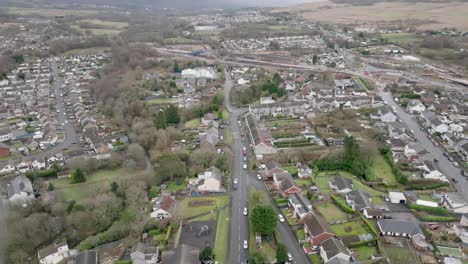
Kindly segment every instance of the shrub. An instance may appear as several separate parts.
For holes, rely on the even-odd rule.
[[[422,215],[424,216],[420,216],[419,219],[424,222],[452,222],[457,221],[457,218],[452,216],[442,216],[426,215]]]
[[[333,195],[331,195],[332,200],[334,201],[337,206],[341,208],[344,212],[351,214],[355,213],[354,212],[344,201],[337,197]]]
[[[407,208],[408,207],[411,209],[418,211],[422,211],[437,215],[441,216],[445,216],[450,215],[450,213],[446,208],[438,207],[432,207],[414,204],[407,204]]]
[[[149,236],[153,237],[154,236],[159,235],[161,233],[160,230],[156,229],[154,230],[152,230],[148,232]]]
[[[377,239],[373,238],[375,239],[361,241],[355,242],[353,242],[349,243],[348,247],[351,248],[355,248],[363,246],[373,246]]]

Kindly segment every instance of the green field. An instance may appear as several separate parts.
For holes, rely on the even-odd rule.
[[[217,228],[215,240],[215,249],[214,247],[215,258],[218,262],[222,263],[226,260],[228,241],[228,234],[229,230],[228,219],[229,213],[228,215],[229,208],[227,207],[220,211],[218,217]]]
[[[345,220],[349,218],[349,215],[338,208],[335,204],[331,203],[322,203],[320,204],[315,206],[315,209],[325,218],[327,222],[331,222],[336,221]]]
[[[170,99],[166,98],[160,98],[156,99],[146,100],[144,101],[146,105],[153,105],[166,104],[170,102]]]
[[[434,202],[439,202],[439,201],[433,198],[432,197],[430,194],[420,194],[422,195],[418,195],[418,198],[422,200]]]
[[[84,10],[62,9],[56,9],[50,8],[52,9],[44,8],[21,8],[11,7],[7,9],[9,13],[15,14],[18,15],[33,15],[38,14],[38,15],[51,17],[58,16],[88,16],[95,15],[99,12],[98,11],[92,10]]]
[[[373,177],[377,179],[380,178],[384,180],[384,182],[389,183],[387,184],[393,185],[398,184],[395,177],[392,172],[391,168],[385,160],[382,155],[378,154],[377,153],[374,157],[372,164],[372,167],[370,168],[370,172]]]
[[[289,26],[283,25],[271,25],[273,26],[269,26],[267,27],[271,30],[286,30],[290,29]]]
[[[94,48],[76,49],[70,50],[64,53],[65,56],[76,55],[81,55],[96,54],[101,53],[110,52],[110,48],[106,47],[96,47],[98,48]]]
[[[362,261],[370,260],[373,255],[376,255],[377,251],[376,247],[372,247],[363,246],[355,248],[352,249],[356,254],[359,260]]]
[[[382,37],[390,42],[401,44],[406,44],[419,41],[422,39],[414,33],[389,33],[387,34],[382,34]]]
[[[185,219],[194,217],[201,214],[209,213],[213,210],[220,209],[229,203],[229,196],[218,196],[216,197],[188,197],[182,200],[177,207],[177,211],[176,215],[180,216]]]
[[[297,220],[296,219],[292,217],[292,213],[286,208],[283,208],[282,210],[281,208],[281,212],[284,216],[286,220],[289,225],[295,225],[297,224]]]
[[[191,120],[190,120],[186,122],[185,123],[185,127],[188,128],[192,128],[197,127],[201,125],[201,120],[200,118],[196,118]]]
[[[333,225],[330,226],[332,231],[339,237],[353,235],[357,235],[366,234],[370,232],[365,224],[360,218],[359,220],[357,220],[341,224],[337,224]]]
[[[167,185],[167,186],[166,190],[172,193],[172,192],[176,192],[180,190],[184,190],[186,186],[185,182],[180,183],[182,184],[177,184],[177,182],[173,181],[171,182]]]
[[[458,258],[464,258],[463,254],[462,253],[459,248],[455,248],[445,247],[438,246],[439,251],[441,254],[450,256]]]
[[[126,22],[122,22],[108,21],[97,19],[84,19],[77,22],[89,23],[100,27],[103,27],[115,29],[124,29],[128,27],[128,23]]]
[[[390,259],[390,263],[418,263],[415,258],[414,254],[408,248],[392,247],[385,247],[385,251],[388,258]]]
[[[86,177],[86,182],[82,183],[75,184],[71,184],[69,178],[51,180],[51,182],[55,188],[55,192],[63,197],[68,200],[78,200],[83,198],[92,196],[101,191],[107,191],[110,189],[110,185],[112,181],[117,181],[117,182],[121,179],[130,179],[134,175],[138,174],[138,172],[133,172],[129,170],[121,168],[123,169],[109,170],[104,170],[96,172],[91,174]]]

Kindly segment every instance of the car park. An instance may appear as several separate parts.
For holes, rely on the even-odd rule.
[[[278,218],[281,223],[284,223],[285,221],[284,217],[281,213],[280,215],[279,213]]]

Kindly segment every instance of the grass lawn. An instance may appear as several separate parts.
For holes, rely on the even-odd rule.
[[[356,177],[351,174],[347,172],[341,171],[328,171],[326,172],[320,172],[318,176],[316,177],[315,182],[321,193],[323,193],[327,194],[331,192],[328,182],[332,180],[335,174],[339,174],[345,177],[352,179],[354,187],[362,191],[370,193],[372,195],[381,195],[385,193],[376,190],[360,182]]]
[[[167,186],[166,190],[170,192],[174,192],[185,189],[186,186],[184,182],[182,182],[179,186],[176,181],[171,181],[173,182],[170,182]]]
[[[297,229],[295,233],[297,238],[299,239],[297,240],[304,240],[305,238],[305,236],[304,229]]]
[[[459,258],[463,258],[463,254],[461,253],[460,249],[457,248],[445,247],[438,246],[438,248],[440,252],[442,255],[446,255]]]
[[[413,42],[419,41],[422,39],[419,37],[414,33],[389,33],[387,34],[382,34],[382,37],[386,39],[390,42],[405,44]]]
[[[298,171],[297,167],[295,166],[284,166],[283,169],[290,173],[290,174],[294,176],[295,175],[297,175]]]
[[[217,208],[221,208],[229,203],[229,196],[218,196],[216,197],[188,197],[180,201],[179,205],[177,207],[177,211],[176,215],[178,215],[184,218],[190,218],[204,213],[208,213]]]
[[[233,144],[233,138],[232,133],[230,128],[227,128],[226,131],[226,142],[230,145],[232,146]]]
[[[387,256],[390,260],[390,263],[418,263],[415,258],[413,253],[407,248],[391,247],[385,247],[385,251]]]
[[[99,12],[95,10],[81,10],[69,9],[65,9],[33,8],[22,8],[11,7],[7,9],[8,13],[11,13],[21,15],[31,15],[38,14],[44,16],[52,17],[57,16],[82,16],[95,15]]]
[[[215,243],[214,251],[216,260],[220,263],[224,263],[226,259],[228,244],[227,246],[228,240],[228,233],[229,229],[228,220],[228,209],[230,208],[225,208],[219,212],[216,232]]]
[[[123,29],[128,27],[128,23],[126,22],[121,22],[109,21],[97,19],[84,19],[77,22],[80,22],[87,23],[99,26],[101,26],[109,28],[119,29]]]
[[[354,81],[360,86],[367,91],[369,91],[369,89],[365,83],[359,78],[355,78]]]
[[[297,224],[297,220],[294,218],[293,218],[291,213],[287,208],[283,208],[282,210],[281,208],[281,212],[284,216],[286,220],[289,225],[293,225]]]
[[[387,183],[392,185],[394,184],[398,184],[395,177],[392,172],[390,167],[381,154],[375,154],[374,157],[371,169],[371,173],[376,179],[381,178]]]
[[[372,196],[371,199],[372,203],[375,204],[380,205],[385,204],[385,202],[381,196]]]
[[[319,255],[320,254],[311,254],[310,253],[309,258],[312,264],[321,264],[321,259]]]
[[[321,204],[314,206],[317,211],[329,222],[335,221],[344,220],[348,219],[349,215],[344,212],[335,205],[336,204],[330,203],[321,203]]]
[[[201,120],[200,118],[196,118],[191,120],[190,120],[186,122],[185,123],[185,127],[188,128],[192,128],[197,127],[201,125]]]
[[[301,179],[297,178],[299,179],[295,179],[296,184],[301,187],[301,186],[308,187],[312,186],[312,184],[313,184],[311,179]]]
[[[434,202],[439,202],[438,200],[434,199],[431,195],[427,194],[420,194],[422,195],[418,195],[418,198],[422,200]]]
[[[223,119],[225,120],[229,120],[230,116],[230,114],[225,108],[222,113],[223,113]]]
[[[371,258],[371,256],[375,255],[377,251],[378,250],[374,247],[361,246],[361,247],[354,248],[352,249],[356,254],[359,260],[361,261],[370,260]]]
[[[144,101],[146,105],[151,105],[166,104],[170,102],[170,99],[166,98],[158,98],[156,99],[146,100]]]
[[[58,179],[51,180],[51,182],[55,188],[55,192],[60,195],[63,195],[65,199],[70,200],[77,200],[94,195],[100,191],[106,191],[110,189],[110,185],[112,181],[118,182],[122,179],[131,179],[133,175],[139,174],[137,172],[126,169],[120,168],[122,169],[108,170],[103,170],[95,172],[91,174],[86,177],[86,182],[83,183],[73,184],[70,183],[70,178]]]
[[[254,245],[256,245],[255,235],[252,229],[251,227],[250,232],[249,245],[248,243],[250,255],[251,254],[255,251],[257,251],[264,255],[271,263],[276,256],[276,249],[273,245],[269,244],[265,237],[262,237],[262,243],[260,248],[258,248]]]
[[[287,205],[288,202],[286,198],[279,196],[277,196],[273,198],[276,204],[280,207],[286,205]]]
[[[357,235],[366,234],[370,232],[367,228],[365,224],[360,219],[358,220],[352,221],[347,223],[332,225],[330,226],[332,231],[339,237],[342,236]],[[346,231],[347,228],[350,228],[349,232]]]
[[[216,220],[217,216],[217,213],[215,212],[204,215],[189,220],[188,223],[202,221],[209,221]]]

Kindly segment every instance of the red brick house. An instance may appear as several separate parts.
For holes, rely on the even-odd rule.
[[[275,161],[271,160],[269,160],[265,165],[265,175],[271,180],[273,176],[274,173],[279,174],[284,172],[280,164]]]
[[[284,179],[280,184],[280,190],[283,196],[287,198],[288,196],[292,194],[301,192],[301,190],[296,184],[292,178],[286,178],[288,179]]]
[[[323,218],[311,212],[310,212],[302,218],[299,222],[299,224],[303,224],[305,236],[305,240],[312,245],[320,246],[322,242],[330,238],[335,236],[328,225]]]

